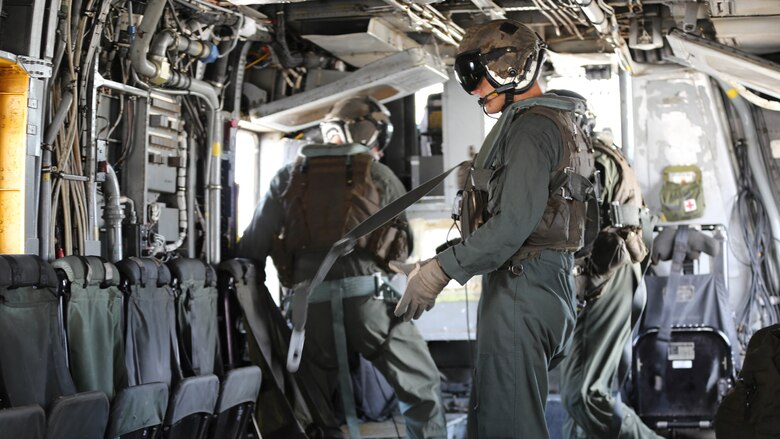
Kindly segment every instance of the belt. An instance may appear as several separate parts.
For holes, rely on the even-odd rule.
[[[508,271],[516,276],[520,276],[526,270],[522,263],[532,259],[537,258],[544,252],[573,253],[571,250],[555,249],[552,248],[548,249],[544,249],[521,254],[517,254],[513,256],[496,270],[497,271]],[[571,270],[571,273],[576,276],[580,274],[578,271],[578,267],[575,263]]]
[[[400,297],[400,293],[393,288],[387,281],[387,278],[381,273],[376,273],[372,275],[357,276],[323,282],[312,290],[308,298],[308,303],[318,303],[329,302],[333,294],[341,290],[342,299],[371,295],[375,296],[378,299]]]

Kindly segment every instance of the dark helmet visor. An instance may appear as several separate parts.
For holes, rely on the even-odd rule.
[[[483,63],[483,60],[478,50],[472,50],[457,55],[454,64],[455,78],[467,93],[471,93],[478,85],[481,80],[485,75],[486,69]]]

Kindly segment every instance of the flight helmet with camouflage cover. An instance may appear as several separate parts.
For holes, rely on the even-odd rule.
[[[469,93],[476,89],[483,76],[495,89],[495,93],[507,93],[509,98],[513,95],[522,94],[531,88],[539,76],[544,60],[546,45],[535,32],[523,24],[513,20],[503,19],[488,22],[467,29],[458,49],[454,67],[456,74],[456,78],[465,91]],[[507,98],[508,103],[512,100]]]

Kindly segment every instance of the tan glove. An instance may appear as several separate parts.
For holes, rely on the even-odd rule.
[[[418,319],[423,312],[433,308],[437,296],[451,280],[442,269],[436,257],[414,264],[402,264],[390,261],[390,268],[397,272],[406,274],[408,278],[407,286],[393,313],[399,317],[403,316],[404,321],[409,321],[413,318]]]

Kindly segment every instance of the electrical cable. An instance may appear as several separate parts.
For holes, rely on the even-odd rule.
[[[747,157],[747,148],[742,139],[735,146],[735,154],[738,170],[738,194],[735,206],[742,229],[743,240],[746,247],[751,269],[751,275],[745,300],[737,317],[740,328],[741,342],[746,346],[749,339],[752,334],[753,318],[753,310],[758,307],[763,327],[780,322],[780,314],[771,297],[776,294],[770,293],[765,277],[768,269],[767,265],[772,262],[765,257],[771,248],[772,239],[768,216],[762,201],[754,185],[752,173]],[[763,314],[759,307],[763,306]]]

